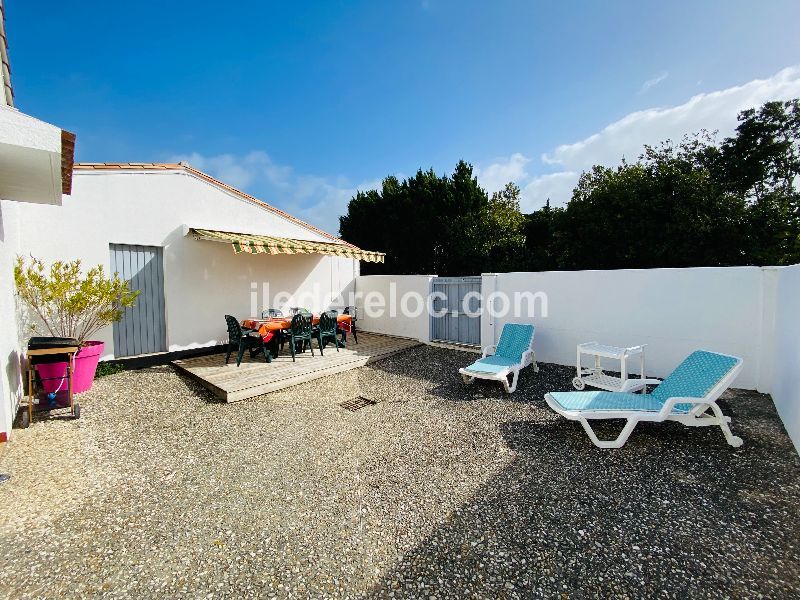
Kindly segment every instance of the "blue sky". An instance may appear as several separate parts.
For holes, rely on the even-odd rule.
[[[511,179],[523,187],[523,209],[532,210],[550,196],[557,205],[566,201],[580,171],[594,163],[617,164],[622,155],[635,158],[642,145],[703,127],[730,133],[739,109],[773,98],[800,96],[800,3],[796,1],[616,2],[446,1],[442,0],[289,2],[158,2],[114,3],[6,0],[13,84],[19,109],[78,133],[77,160],[95,162],[144,162],[183,159],[271,203],[332,231],[354,190],[373,186],[388,174],[412,174],[418,167],[449,171],[461,157],[476,165],[481,182],[491,191]]]

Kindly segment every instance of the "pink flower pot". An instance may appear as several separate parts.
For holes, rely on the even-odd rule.
[[[104,343],[99,341],[86,341],[75,357],[75,364],[73,374],[73,393],[81,393],[91,389],[99,360],[104,348]],[[66,378],[67,362],[36,365],[42,381],[43,388],[46,393],[59,391],[68,392],[68,382]]]

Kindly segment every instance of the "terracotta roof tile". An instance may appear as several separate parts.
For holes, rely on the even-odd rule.
[[[8,40],[5,31],[5,10],[3,4],[3,0],[0,0],[0,71],[1,69],[0,78],[4,83],[3,88],[0,92],[5,96],[4,103],[10,106],[14,107],[14,92],[11,80],[11,68],[8,56]]]
[[[61,166],[62,194],[70,195],[72,187],[73,168],[74,162],[74,154],[76,135],[63,129],[61,132]]]
[[[104,170],[108,169],[141,170],[180,170],[185,168],[179,163],[77,163],[73,166],[75,170]]]
[[[195,176],[213,185],[229,192],[247,201],[284,218],[331,240],[344,244],[353,248],[358,247],[326,232],[256,198],[213,177],[185,163],[132,163],[74,163],[74,170],[79,171],[128,170],[182,170]]]

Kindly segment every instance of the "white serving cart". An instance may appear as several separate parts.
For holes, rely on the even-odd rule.
[[[577,345],[577,375],[573,380],[573,385],[576,390],[583,390],[588,385],[605,390],[617,392],[622,390],[625,385],[627,391],[636,391],[644,389],[645,369],[644,345],[624,348],[606,345],[595,342],[589,342]],[[620,361],[620,377],[609,375],[604,372],[601,366],[601,358],[608,358]],[[629,362],[638,357],[639,359],[641,383],[637,383],[635,379],[626,384],[629,380],[628,375],[628,368]],[[582,368],[582,355],[594,356],[594,366],[589,368]]]

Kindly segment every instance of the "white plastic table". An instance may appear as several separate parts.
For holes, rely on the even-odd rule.
[[[577,345],[577,375],[573,380],[573,386],[578,390],[583,390],[586,385],[609,391],[621,391],[628,380],[628,364],[629,360],[638,356],[640,365],[640,377],[642,383],[631,382],[628,387],[627,391],[636,391],[644,389],[645,369],[644,345],[624,348],[606,345],[595,342],[590,342]],[[608,358],[620,360],[620,377],[609,375],[603,372],[600,362],[600,358]],[[582,355],[594,356],[594,366],[590,368],[582,368]]]

